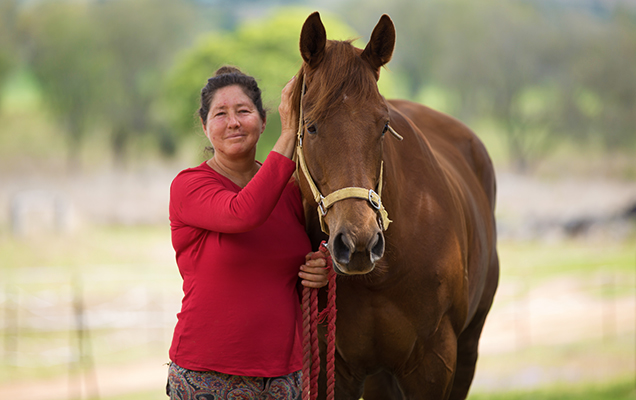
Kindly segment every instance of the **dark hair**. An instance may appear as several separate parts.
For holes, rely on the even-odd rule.
[[[201,103],[198,112],[205,125],[207,118],[211,103],[217,91],[222,88],[233,85],[237,85],[241,87],[243,91],[252,101],[256,107],[262,119],[265,120],[266,114],[262,103],[261,92],[255,79],[251,76],[245,74],[235,67],[231,66],[223,66],[215,72],[214,76],[209,79],[206,85],[201,91]]]

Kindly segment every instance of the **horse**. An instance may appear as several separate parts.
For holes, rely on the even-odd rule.
[[[392,59],[396,36],[395,27],[389,15],[381,16],[364,50],[353,46],[351,41],[328,40],[319,13],[315,12],[305,20],[300,35],[301,64],[291,97],[299,120],[299,138],[295,157],[300,161],[296,179],[303,197],[307,232],[315,248],[325,239],[337,274],[337,322],[335,366],[337,399],[466,399],[474,375],[480,336],[497,288],[499,272],[494,211],[496,186],[493,166],[484,145],[468,127],[452,117],[407,100],[387,100],[379,93],[377,85],[381,68]],[[321,370],[319,397],[325,398],[324,361]],[[325,351],[324,330],[322,326],[321,353]]]

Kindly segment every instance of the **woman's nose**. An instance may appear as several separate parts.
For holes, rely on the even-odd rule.
[[[228,115],[228,126],[231,127],[236,127],[240,126],[240,122],[237,114],[233,112],[230,112]]]

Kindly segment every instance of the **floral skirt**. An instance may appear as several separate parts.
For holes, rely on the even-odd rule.
[[[301,398],[302,373],[298,371],[285,376],[268,378],[231,375],[208,371],[193,371],[180,367],[172,362],[169,367],[167,393],[171,400],[250,400],[255,399],[296,400]]]

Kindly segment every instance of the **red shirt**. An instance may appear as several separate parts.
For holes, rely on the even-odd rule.
[[[299,269],[311,247],[304,228],[304,217],[299,189],[291,178],[296,163],[276,152],[271,152],[257,173],[244,189],[203,163],[197,167],[184,170],[172,181],[169,207],[173,245],[179,270],[183,280],[184,296],[170,351],[170,359],[183,368],[200,371],[213,371],[236,375],[270,377],[286,375],[302,368],[302,339],[300,303],[296,289]]]

